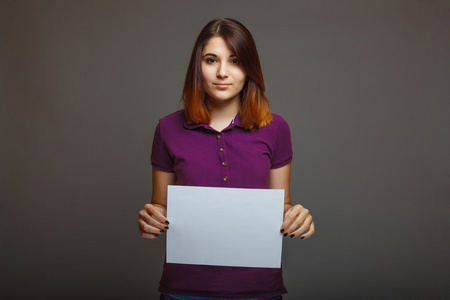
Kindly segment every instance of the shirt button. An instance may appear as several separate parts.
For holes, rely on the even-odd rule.
[[[220,139],[221,137],[221,135],[219,134],[217,134],[217,139]]]
[[[226,175],[224,178],[223,176],[223,181],[227,182],[228,181],[228,177]]]
[[[225,166],[223,167],[227,166],[227,163],[226,162],[222,162],[222,166]]]
[[[222,148],[220,148],[220,152],[225,152],[225,150],[222,146]]]

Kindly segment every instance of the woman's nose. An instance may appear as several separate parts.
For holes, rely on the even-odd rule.
[[[217,77],[221,78],[225,78],[229,76],[228,70],[227,69],[226,64],[223,64],[223,63],[219,65],[217,73]]]

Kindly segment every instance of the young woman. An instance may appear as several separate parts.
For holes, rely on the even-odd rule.
[[[153,169],[153,188],[151,204],[146,204],[139,214],[139,231],[144,238],[154,239],[169,229],[169,221],[166,217],[167,195],[167,185],[178,185],[240,188],[285,189],[285,215],[280,230],[286,237],[308,239],[315,231],[313,219],[308,210],[298,204],[293,206],[290,199],[290,179],[292,152],[290,133],[288,125],[280,116],[271,113],[269,103],[264,94],[265,86],[255,43],[249,31],[240,23],[231,19],[220,19],[209,22],[199,34],[193,50],[185,81],[182,100],[185,108],[161,119],[155,131],[151,158]],[[279,299],[287,292],[283,284],[281,268],[254,268],[177,264],[165,263],[159,289],[162,299],[203,299],[207,298],[256,299]]]

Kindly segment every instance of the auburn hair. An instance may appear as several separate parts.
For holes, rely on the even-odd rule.
[[[255,42],[251,34],[247,28],[239,22],[232,19],[227,18],[225,19],[217,19],[209,22],[201,31],[195,43],[186,75],[181,102],[184,102],[184,111],[188,124],[195,124],[201,123],[206,124],[210,124],[210,115],[205,102],[206,96],[203,86],[203,78],[201,69],[202,53],[204,47],[209,40],[213,37],[218,36],[222,37],[230,49],[237,57],[241,66],[246,74],[246,81],[240,95],[240,113],[241,125],[246,130],[254,131],[269,124],[272,120],[270,105],[268,100],[265,95],[265,86],[263,76]]]

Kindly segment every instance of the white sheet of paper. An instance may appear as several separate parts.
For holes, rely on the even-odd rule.
[[[206,265],[252,267],[281,268],[282,241],[282,235],[280,229],[283,220],[284,202],[284,190],[268,189],[246,189],[179,186],[168,186],[168,197],[167,216],[170,222],[170,228],[167,232],[166,262],[171,263]]]

